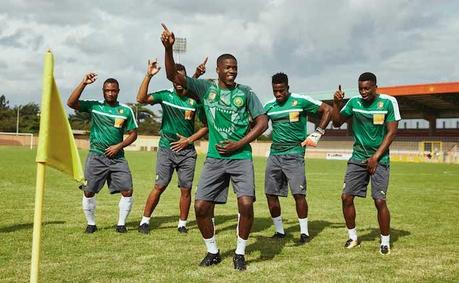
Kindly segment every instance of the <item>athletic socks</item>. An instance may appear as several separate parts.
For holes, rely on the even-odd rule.
[[[149,226],[150,220],[151,217],[147,217],[143,216],[141,221],[139,225],[140,226],[144,224],[148,224]]]
[[[218,253],[218,250],[216,240],[214,235],[213,237],[212,237],[208,239],[203,239],[207,248],[207,250],[209,253],[216,254]]]
[[[386,236],[381,234],[381,246],[385,245],[386,246],[390,246],[390,234]]]
[[[300,232],[301,234],[305,234],[309,236],[308,227],[308,218],[304,218],[302,219],[298,218],[299,223],[300,227]]]
[[[96,225],[95,219],[96,201],[96,197],[94,196],[90,198],[88,198],[83,195],[82,202],[82,204],[83,210],[87,220],[87,224],[90,225]]]
[[[277,216],[279,217],[272,218],[273,224],[274,222],[275,230],[276,232],[281,234],[285,234],[282,221],[282,217],[281,216]]]
[[[249,240],[245,240],[238,236],[237,241],[237,245],[236,249],[235,254],[241,255],[245,255],[245,250],[247,245],[247,241]]]
[[[126,222],[126,220],[131,210],[131,209],[133,202],[133,198],[131,197],[127,197],[121,196],[121,198],[119,202],[119,215],[118,226],[124,226]]]
[[[179,219],[178,226],[177,225],[178,228],[182,227],[186,227],[187,221],[188,220],[183,220]]]
[[[355,241],[357,240],[357,232],[355,227],[351,229],[348,229],[348,230],[349,239],[353,239],[351,240]]]

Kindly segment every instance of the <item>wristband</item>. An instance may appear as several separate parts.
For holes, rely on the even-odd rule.
[[[325,133],[325,130],[319,127],[318,128],[317,126],[316,131],[322,135],[326,134]]]

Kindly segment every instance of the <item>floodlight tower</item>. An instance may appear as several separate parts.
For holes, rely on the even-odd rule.
[[[180,54],[182,54],[186,52],[186,38],[179,37],[175,37],[175,42],[173,46],[173,52],[177,54],[177,62],[180,63]]]

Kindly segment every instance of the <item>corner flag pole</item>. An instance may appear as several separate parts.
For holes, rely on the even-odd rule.
[[[33,231],[32,254],[31,266],[30,283],[38,283],[40,253],[41,235],[42,217],[43,203],[46,167],[45,164],[40,162],[41,163],[37,163],[37,175],[36,188],[35,201],[34,220]]]

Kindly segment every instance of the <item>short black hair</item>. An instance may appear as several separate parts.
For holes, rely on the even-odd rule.
[[[177,63],[175,64],[176,70],[177,71],[183,71],[185,74],[186,76],[186,70],[185,66],[179,63]]]
[[[372,81],[375,85],[377,84],[377,80],[376,75],[370,72],[366,72],[362,73],[359,77],[358,81]]]
[[[221,55],[217,58],[217,65],[218,65],[224,60],[228,59],[232,59],[236,61],[237,63],[237,59],[231,54],[226,53]]]
[[[284,73],[280,72],[275,74],[272,76],[272,84],[277,84],[286,83],[284,84],[288,85],[288,76]]]
[[[119,84],[117,80],[113,78],[109,78],[105,80],[103,84],[104,87],[106,85],[104,84],[113,83],[117,84],[117,85],[119,89]]]

